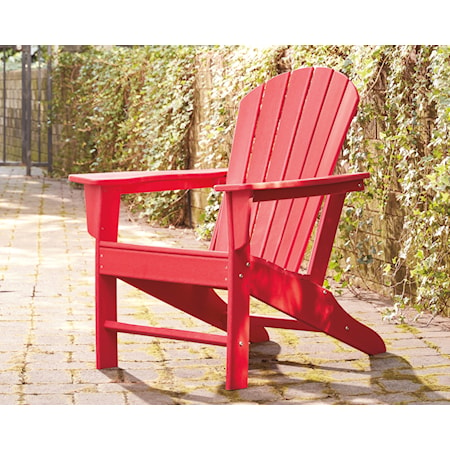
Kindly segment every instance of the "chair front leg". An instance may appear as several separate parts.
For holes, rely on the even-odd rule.
[[[230,390],[246,388],[248,383],[249,345],[249,331],[250,321],[249,317],[250,307],[250,298],[248,277],[248,268],[246,265],[246,258],[235,255],[237,259],[230,265],[235,266],[230,270],[233,274],[229,284],[228,305],[227,328],[227,360],[226,389]]]
[[[228,214],[229,243],[228,294],[227,321],[227,358],[226,389],[230,390],[246,388],[248,384],[248,366],[249,362],[250,298],[249,279],[250,261],[249,224],[250,210],[249,206],[250,198],[247,192],[237,192],[228,196],[227,200]]]
[[[95,299],[96,319],[96,365],[97,369],[118,367],[118,349],[117,332],[113,330],[109,330],[105,328],[105,320],[117,321],[117,279],[114,277],[100,274],[101,255],[99,247],[97,248],[96,267],[96,295]]]

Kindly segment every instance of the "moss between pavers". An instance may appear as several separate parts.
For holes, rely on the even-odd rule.
[[[280,329],[276,331],[278,332],[277,333],[280,337],[281,338],[279,344],[293,347],[297,347],[299,345],[300,341],[299,337],[293,331],[289,330]]]
[[[438,345],[431,342],[425,339],[423,339],[421,338],[426,345],[430,348],[435,350],[440,353],[441,353],[441,349]],[[450,358],[450,355],[445,354],[441,356],[443,356],[447,358]]]
[[[421,342],[425,343],[428,347],[433,349],[440,353],[441,349],[438,345],[431,342],[425,338],[420,334],[422,334],[420,330],[416,328],[411,325],[407,324],[403,324],[397,325],[398,327],[403,329],[406,331],[408,331],[413,334],[416,338],[421,340]],[[443,356],[447,357],[449,356],[444,354]]]
[[[154,357],[156,361],[163,361],[164,359],[164,353],[159,341],[155,340],[150,340],[148,345],[146,345],[145,350],[145,352]]]
[[[143,305],[139,305],[137,306],[136,307],[137,311],[134,315],[135,318],[147,321],[149,326],[156,326],[159,324],[156,320],[154,315],[147,306]]]

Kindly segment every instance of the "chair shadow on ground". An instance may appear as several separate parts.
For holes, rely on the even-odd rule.
[[[269,341],[264,343],[251,345],[249,372],[249,389],[226,392],[224,382],[217,387],[206,384],[199,380],[198,387],[192,388],[193,383],[190,379],[190,388],[182,389],[161,388],[161,383],[141,380],[134,374],[132,369],[109,369],[101,371],[138,399],[141,404],[235,404],[252,402],[262,404],[289,404],[296,405],[315,404],[429,404],[450,403],[446,399],[428,385],[416,375],[413,367],[405,358],[389,352],[370,357],[363,354],[346,358],[341,368],[338,364],[316,364],[308,361],[307,355],[302,357],[302,362],[295,361],[295,355],[288,359],[280,358],[281,346],[275,342]],[[346,363],[360,359],[369,358],[369,368],[349,368]],[[252,401],[252,392],[264,386],[268,395],[258,393]],[[149,365],[156,363],[149,361]]]
[[[254,370],[265,369],[268,382],[274,385],[278,384],[287,388],[317,395],[317,383],[326,385],[322,392],[326,392],[328,397],[318,395],[316,400],[331,404],[429,404],[441,402],[448,404],[450,402],[437,392],[422,379],[416,375],[415,370],[407,360],[401,356],[388,352],[379,355],[369,356],[359,352],[350,354],[347,358],[336,359],[328,363],[314,363],[314,357],[308,362],[308,355],[280,356],[281,348],[276,342],[269,342],[253,346],[250,368],[250,377]],[[291,404],[312,404],[315,400],[296,401],[295,394]],[[349,362],[355,362],[355,368],[349,368]],[[299,363],[296,359],[304,359]],[[368,360],[368,367],[364,368]],[[313,372],[318,372],[316,377]],[[273,383],[269,382],[272,377]]]

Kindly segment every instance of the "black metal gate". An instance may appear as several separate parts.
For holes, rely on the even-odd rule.
[[[0,115],[0,136],[1,148],[0,165],[26,165],[27,175],[31,175],[31,166],[45,166],[50,173],[52,169],[52,140],[51,109],[52,99],[51,66],[52,49],[50,45],[46,47],[26,45],[17,46],[5,45],[0,45],[2,65],[2,84],[0,91],[1,110]],[[11,55],[17,55],[20,50],[21,60],[21,67],[10,63]],[[46,49],[46,54],[44,59],[43,54]]]

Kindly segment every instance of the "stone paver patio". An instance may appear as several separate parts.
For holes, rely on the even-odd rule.
[[[252,346],[248,389],[228,392],[224,388],[225,352],[224,348],[131,335],[121,335],[119,351],[120,368],[96,371],[94,348],[94,241],[86,231],[83,191],[70,186],[66,180],[51,180],[34,168],[31,177],[26,177],[24,167],[0,167],[0,405],[176,405],[200,404],[329,405],[450,404],[450,319],[436,317],[429,325],[427,316],[402,326],[384,320],[381,313],[389,305],[376,295],[367,293],[362,301],[347,293],[338,298],[349,312],[376,330],[385,340],[388,350],[386,354],[369,357],[324,335],[290,330],[270,330],[271,342]],[[154,299],[146,298],[124,285],[120,285],[120,309],[123,319],[145,324],[185,327],[195,331],[208,331],[208,327]],[[123,213],[121,225],[123,239],[143,240],[164,245],[205,246],[196,240],[191,230],[160,229],[136,223]]]

